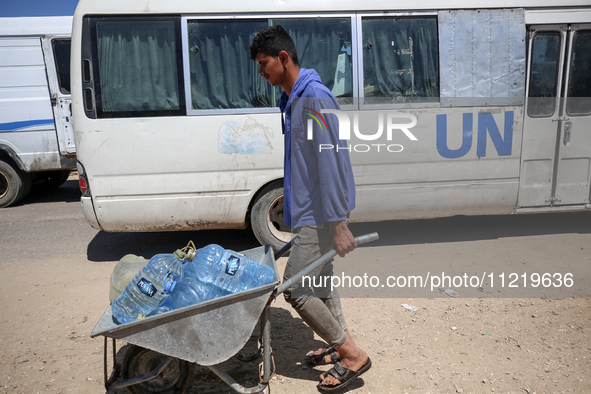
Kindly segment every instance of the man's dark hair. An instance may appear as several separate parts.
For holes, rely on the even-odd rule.
[[[255,60],[258,53],[262,53],[277,58],[281,51],[285,51],[288,53],[295,65],[299,65],[296,47],[293,40],[285,29],[280,25],[274,25],[261,30],[255,37],[250,47],[250,59]]]

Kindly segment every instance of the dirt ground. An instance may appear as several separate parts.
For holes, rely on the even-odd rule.
[[[483,392],[535,393],[591,392],[590,370],[591,344],[591,300],[586,298],[568,299],[535,299],[455,298],[448,297],[431,299],[351,298],[343,299],[344,310],[356,342],[367,351],[373,362],[373,368],[349,386],[348,391],[354,393],[479,393]],[[34,276],[13,265],[4,265],[1,280],[3,312],[0,322],[1,338],[0,390],[9,393],[103,393],[103,338],[90,339],[89,335],[108,303],[108,280],[114,264],[82,264],[76,267],[66,266],[59,261],[51,260],[40,261]],[[317,376],[328,367],[313,367],[306,365],[305,354],[323,344],[279,298],[271,307],[272,341],[277,371],[270,384],[271,393],[316,393]],[[188,393],[214,393],[233,392],[205,367],[196,367]],[[231,360],[221,366],[240,383],[255,386],[257,377],[258,361],[246,363]],[[403,303],[417,307],[416,313],[402,307]],[[284,264],[284,257],[278,263],[280,270]]]
[[[342,298],[343,308],[354,339],[371,356],[373,367],[344,391],[354,393],[591,393],[591,298],[455,298],[444,296],[435,298]],[[10,250],[2,250],[0,283],[2,307],[0,322],[0,393],[104,393],[103,360],[103,337],[91,339],[90,334],[108,305],[109,279],[116,262],[89,258],[97,252],[89,246],[77,248],[69,263],[52,256],[36,257],[41,255],[32,242],[29,249],[19,249],[17,259]],[[400,243],[390,253],[419,265],[429,261],[445,261],[464,258],[456,251],[461,248],[463,256],[479,254],[497,260],[502,258],[494,251],[512,249],[512,264],[530,259],[537,261],[573,260],[588,268],[591,258],[588,253],[589,237],[587,216],[576,219],[566,216],[561,222],[579,221],[580,225],[560,227],[555,217],[528,222],[525,233],[503,218],[504,238],[493,232],[493,237],[469,221],[469,231],[483,242],[457,242],[470,237],[451,238],[440,244],[406,245],[417,236],[412,222],[401,226],[394,236]],[[317,393],[318,375],[329,367],[312,367],[306,364],[305,354],[324,345],[280,297],[271,306],[272,343],[276,372],[270,383],[270,393]],[[195,365],[187,393],[230,393],[234,392],[207,368]],[[240,384],[251,387],[258,383],[258,360],[249,364],[231,359],[220,366]],[[117,356],[120,361],[127,348],[123,342],[119,342]],[[433,241],[440,238],[426,232],[420,238]],[[432,229],[435,234],[444,233],[445,223]],[[284,269],[286,257],[277,262],[279,272]],[[105,237],[104,248],[109,247],[115,238]],[[78,232],[88,231],[87,224],[80,222]],[[407,311],[402,304],[414,305],[416,312]],[[532,222],[541,230],[539,235],[531,231]],[[354,264],[361,265],[360,257],[351,257]],[[248,351],[257,343],[254,339],[247,344]],[[518,246],[512,238],[521,235]],[[420,232],[429,227],[421,223]],[[34,261],[34,270],[26,266]]]

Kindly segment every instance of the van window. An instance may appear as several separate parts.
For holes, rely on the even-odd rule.
[[[134,18],[95,18],[94,23],[96,34],[96,41],[94,49],[98,67],[95,71],[95,85],[97,101],[97,112],[99,117],[150,116],[184,114],[184,100],[180,78],[182,77],[182,63],[180,59],[180,18],[152,18],[148,19]]]
[[[52,43],[58,78],[59,87],[62,94],[70,94],[70,51],[71,43],[69,39],[54,39]]]
[[[271,87],[268,82],[258,75],[258,66],[249,57],[249,48],[253,38],[261,30],[267,26],[281,24],[293,38],[297,48],[300,66],[304,68],[313,68],[319,73],[324,84],[343,102],[352,101],[353,92],[351,58],[351,18],[326,17],[328,18],[294,18],[219,20],[191,20],[187,21],[189,54],[191,105],[193,110],[255,108],[277,106],[281,93],[280,87]]]
[[[370,104],[404,103],[409,102],[430,102],[439,100],[439,68],[438,59],[437,20],[435,16],[423,17],[363,17],[362,23],[363,77],[363,84],[365,103]]]

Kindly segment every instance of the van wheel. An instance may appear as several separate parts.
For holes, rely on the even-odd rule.
[[[270,245],[276,252],[292,239],[290,229],[284,222],[283,211],[283,188],[277,183],[268,186],[262,191],[253,206],[250,219],[253,232],[258,241],[263,245]]]
[[[0,161],[0,208],[7,207],[15,203],[21,199],[27,196],[31,188],[31,180],[29,174],[22,171],[15,165],[4,161]]]

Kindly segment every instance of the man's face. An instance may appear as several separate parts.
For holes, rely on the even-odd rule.
[[[259,70],[258,74],[266,79],[271,85],[280,87],[285,78],[285,69],[281,61],[281,57],[276,58],[259,52],[256,57],[256,61],[259,66]]]

